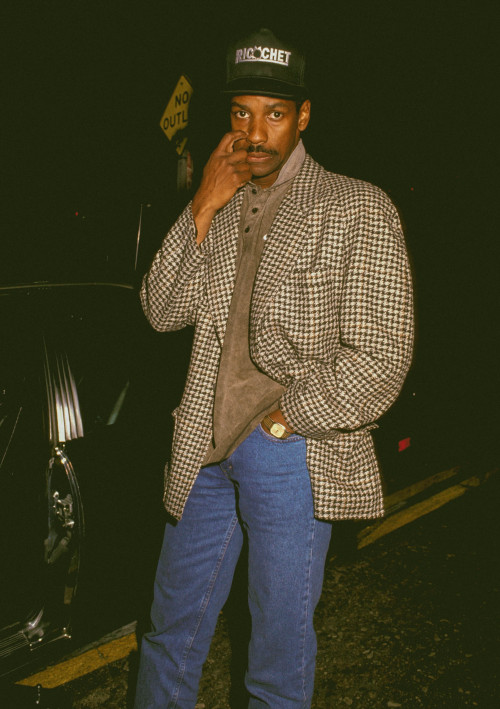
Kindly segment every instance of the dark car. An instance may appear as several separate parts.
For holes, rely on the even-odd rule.
[[[160,337],[148,326],[140,310],[137,294],[130,285],[108,283],[40,284],[0,287],[0,323],[2,339],[0,358],[0,676],[42,656],[44,649],[67,642],[74,633],[79,643],[134,620],[146,609],[165,516],[161,504],[162,468],[169,447],[170,411],[176,403],[183,381],[189,333]]]

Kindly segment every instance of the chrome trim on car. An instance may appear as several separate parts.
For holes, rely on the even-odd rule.
[[[48,404],[49,436],[50,442],[55,445],[79,438],[84,437],[84,430],[76,384],[69,363],[67,355],[55,353],[51,357],[52,362],[49,362],[49,355],[47,347],[44,341],[44,363],[47,399]]]

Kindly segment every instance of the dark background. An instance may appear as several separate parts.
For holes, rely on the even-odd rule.
[[[140,272],[144,270],[164,233],[190,194],[176,194],[176,153],[160,129],[159,120],[181,73],[187,73],[195,89],[190,111],[189,144],[194,162],[194,185],[200,178],[203,164],[229,125],[226,107],[218,91],[223,83],[225,50],[229,40],[264,25],[302,42],[308,55],[308,81],[313,102],[313,117],[304,139],[309,152],[328,169],[374,182],[390,193],[405,223],[416,288],[417,340],[415,364],[405,391],[421,428],[421,446],[432,437],[433,457],[440,451],[463,450],[465,455],[492,454],[498,441],[498,377],[496,284],[498,277],[494,155],[496,144],[493,113],[495,49],[498,36],[496,2],[449,0],[375,0],[321,3],[145,2],[48,1],[2,3],[4,89],[2,139],[4,190],[1,278],[4,282],[88,277],[138,280],[133,269],[140,205],[144,204]]]

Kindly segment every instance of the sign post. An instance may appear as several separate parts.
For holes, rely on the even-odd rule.
[[[169,141],[175,137],[175,149],[179,156],[178,163],[177,184],[178,190],[187,189],[191,186],[192,178],[192,162],[190,154],[186,148],[188,139],[186,134],[186,130],[188,125],[188,113],[190,100],[193,92],[193,88],[189,80],[185,75],[181,75],[165,109],[160,122],[160,126]]]

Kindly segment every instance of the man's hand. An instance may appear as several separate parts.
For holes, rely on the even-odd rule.
[[[267,415],[275,422],[282,424],[289,433],[293,433],[294,431],[286,422],[280,409],[278,409]],[[263,422],[262,423],[263,428],[269,433],[270,433],[268,426]]]
[[[210,157],[204,169],[201,184],[193,199],[192,206],[193,215],[197,230],[197,244],[201,243],[208,232],[211,222],[217,211],[228,203],[239,188],[251,179],[251,171],[246,159],[248,152],[244,149],[233,150],[234,143],[246,137],[246,133],[242,131],[233,131],[226,134]]]

